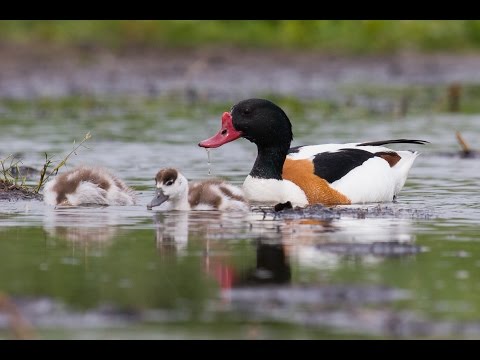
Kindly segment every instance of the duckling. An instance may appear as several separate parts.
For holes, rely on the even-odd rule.
[[[134,205],[136,201],[134,190],[129,187],[109,171],[102,167],[79,166],[58,176],[46,184],[44,188],[44,202],[50,205],[70,206],[74,206],[90,204],[103,205]]]
[[[249,211],[249,205],[240,188],[227,183],[219,179],[214,179],[191,183],[189,186],[188,180],[177,169],[171,168],[165,168],[158,171],[155,178],[157,191],[155,196],[147,207],[150,211],[153,207],[166,203],[162,208],[166,210],[234,210]]]

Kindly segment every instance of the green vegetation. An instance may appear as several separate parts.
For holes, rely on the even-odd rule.
[[[20,160],[16,158],[11,154],[6,157],[0,160],[0,181],[2,186],[6,188],[10,187],[15,188],[23,188],[25,183],[25,177],[20,176],[19,166]]]
[[[40,178],[37,184],[30,186],[26,184],[26,176],[23,175],[24,170],[20,170],[22,161],[11,154],[0,160],[0,191],[18,190],[28,194],[29,193],[38,194],[41,189],[52,175],[56,175],[61,167],[63,167],[72,154],[76,154],[81,147],[85,147],[84,143],[92,137],[89,131],[77,145],[74,140],[72,151],[69,153],[55,165],[51,158],[45,152],[45,162],[40,173]],[[54,168],[50,170],[51,166]]]
[[[40,174],[40,179],[35,191],[37,194],[47,181],[52,175],[56,175],[61,167],[65,165],[69,157],[73,154],[81,147],[85,147],[84,144],[87,140],[91,138],[90,132],[88,132],[81,141],[77,146],[74,140],[74,146],[71,152],[63,159],[49,172],[48,171],[49,167],[53,166],[52,159],[48,157],[48,154],[45,154],[45,163]]]
[[[28,44],[43,42],[58,44],[98,46],[117,48],[129,46],[166,47],[224,46],[300,49],[310,49],[348,53],[366,53],[402,50],[432,51],[445,50],[476,50],[480,48],[480,21],[474,20],[149,20],[131,21],[109,20],[43,20],[7,21],[0,21],[1,41]]]

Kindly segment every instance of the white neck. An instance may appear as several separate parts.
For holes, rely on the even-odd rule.
[[[177,210],[190,210],[190,205],[188,199],[188,188],[187,186],[187,191],[183,194],[180,196],[174,198],[170,198],[169,201],[171,204],[172,209]]]

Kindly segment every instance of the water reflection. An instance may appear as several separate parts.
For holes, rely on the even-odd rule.
[[[253,245],[250,251],[255,251],[256,267],[236,275],[236,284],[251,283],[286,283],[291,277],[290,262],[305,268],[334,270],[342,261],[352,259],[368,264],[375,264],[390,256],[401,256],[415,254],[422,250],[415,243],[415,237],[412,233],[413,224],[411,219],[372,218],[358,219],[351,218],[331,219],[276,219],[257,212],[245,213],[210,211],[156,211],[151,214],[155,240],[155,246],[159,254],[187,255],[199,247],[205,259],[207,273],[215,264],[231,262],[230,256],[236,254],[235,246],[241,241],[247,241]],[[43,222],[44,231],[50,236],[83,243],[94,242],[108,244],[115,238],[119,236],[120,224],[125,223],[124,214],[119,209],[95,207],[61,208],[52,208],[46,207]]]
[[[68,240],[75,243],[101,243],[108,244],[113,238],[117,233],[117,229],[113,227],[100,227],[102,228],[95,227],[94,228],[88,227],[76,227],[59,226],[55,227],[45,227],[44,229],[49,236]]]
[[[155,225],[155,235],[156,247],[160,254],[176,254],[186,250],[188,243],[189,227],[189,212],[185,211],[175,211],[167,215],[166,213],[158,212],[152,217]]]
[[[49,236],[67,240],[72,242],[81,244],[94,243],[110,244],[112,240],[118,233],[118,227],[114,225],[119,223],[119,216],[115,212],[105,211],[101,211],[101,207],[87,208],[75,208],[69,207],[61,208],[46,208],[43,225],[43,229]]]
[[[381,267],[392,256],[410,256],[418,253],[411,219],[344,218],[336,219],[275,219],[256,212],[244,213],[230,213],[215,211],[150,211],[148,221],[137,223],[135,231],[118,226],[124,221],[122,209],[110,208],[45,208],[43,228],[48,236],[67,241],[70,250],[76,250],[77,244],[90,251],[74,252],[65,257],[64,249],[59,248],[59,265],[53,260],[44,261],[46,270],[51,269],[49,276],[57,276],[57,268],[79,277],[75,292],[92,283],[103,289],[94,299],[100,304],[106,300],[120,304],[124,300],[130,305],[130,296],[137,296],[148,310],[168,308],[171,314],[183,314],[179,304],[186,299],[195,303],[208,302],[203,315],[210,316],[225,312],[240,313],[247,319],[262,321],[276,320],[296,324],[298,319],[313,326],[345,326],[341,319],[366,312],[364,308],[376,303],[387,303],[410,298],[410,294],[404,292],[402,287],[387,287],[380,284],[368,285],[363,282],[338,284],[330,280],[349,269],[356,271],[364,265]],[[88,271],[80,272],[71,265],[81,265]],[[135,208],[126,208],[126,212],[134,212]],[[205,291],[211,285],[212,293]],[[102,264],[100,273],[97,268],[98,264]],[[102,250],[90,252],[91,248]],[[290,317],[294,314],[297,320]]]
[[[307,268],[324,269],[334,270],[347,261],[372,265],[383,261],[386,257],[411,255],[420,252],[421,248],[415,244],[415,237],[412,233],[412,224],[410,219],[373,219],[313,220],[296,220],[286,221],[286,225],[283,235],[283,239],[288,249],[289,256],[300,266]]]
[[[291,270],[290,259],[287,254],[286,249],[283,243],[276,244],[274,243],[266,243],[259,239],[256,243],[256,262],[255,267],[244,272],[235,284],[238,286],[246,286],[270,284],[285,284],[290,282],[292,277]]]
[[[245,286],[259,286],[267,284],[288,284],[292,278],[292,263],[303,268],[336,270],[344,261],[352,260],[372,265],[382,261],[387,257],[413,255],[423,250],[415,242],[415,236],[411,234],[412,225],[410,219],[345,219],[323,220],[313,219],[275,220],[266,218],[257,213],[239,214],[216,212],[191,211],[193,212],[158,212],[153,214],[153,221],[155,225],[155,243],[160,254],[179,255],[191,254],[194,248],[200,246],[204,262],[204,270],[216,279],[222,289]],[[254,264],[248,267],[233,265],[232,257],[239,251],[235,248],[239,241],[248,241],[255,254]],[[194,245],[191,251],[187,251],[189,243]]]
[[[153,215],[153,219],[155,226],[155,242],[160,254],[185,255],[189,240],[201,244],[204,269],[206,273],[215,278],[222,289],[248,284],[283,283],[289,282],[291,278],[290,265],[281,238],[274,242],[252,231],[254,227],[248,222],[248,215],[237,213],[225,213],[214,211],[199,211],[185,212],[180,211],[166,213],[158,212]],[[256,262],[255,267],[237,271],[232,264],[231,256],[233,253],[228,240],[237,240],[241,238],[249,238],[255,244]]]

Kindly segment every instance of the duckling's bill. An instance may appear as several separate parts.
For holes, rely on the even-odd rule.
[[[147,206],[147,209],[150,210],[154,207],[158,206],[162,204],[169,199],[169,197],[165,195],[161,189],[157,189],[154,197],[151,201]]]

